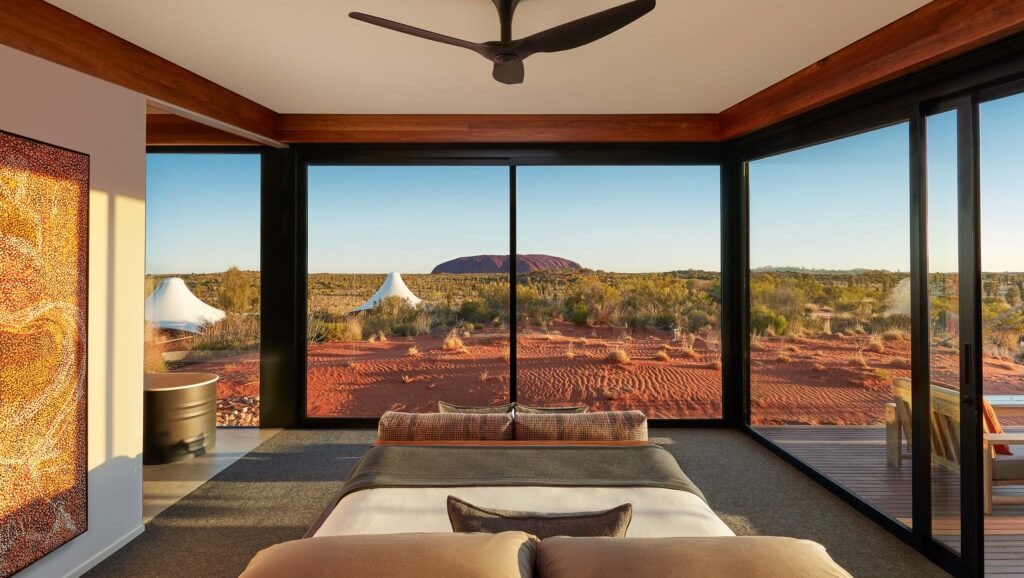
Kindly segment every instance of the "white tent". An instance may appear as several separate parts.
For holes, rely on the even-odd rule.
[[[376,305],[388,297],[396,296],[402,298],[410,304],[414,306],[420,303],[422,300],[412,293],[403,280],[400,273],[396,272],[390,272],[387,277],[376,293],[361,306],[353,310],[353,312],[365,311],[373,309]]]
[[[162,280],[145,302],[145,319],[159,328],[197,333],[201,332],[203,326],[219,321],[225,317],[225,312],[208,305],[195,296],[188,288],[181,278],[173,277]]]

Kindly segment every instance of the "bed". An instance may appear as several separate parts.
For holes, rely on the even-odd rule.
[[[307,537],[426,532],[452,532],[445,501],[450,494],[480,507],[550,513],[600,511],[628,503],[633,504],[633,518],[626,537],[711,537],[735,535],[711,509],[700,490],[688,478],[670,452],[654,444],[545,444],[526,442],[467,445],[440,442],[429,444],[389,444],[372,447],[354,468],[339,495],[309,531]]]

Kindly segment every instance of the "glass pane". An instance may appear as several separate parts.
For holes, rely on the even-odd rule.
[[[1021,254],[1020,221],[1024,216],[1021,193],[1024,177],[1024,94],[983,104],[980,108],[982,324],[984,397],[994,408],[995,420],[986,428],[993,431],[998,427],[1010,433],[1024,434],[1024,307],[1020,296],[1024,285],[1024,258]],[[1009,498],[1024,499],[1024,475],[1005,471],[1006,462],[1024,455],[1024,444],[1006,447],[1014,456],[997,453],[995,457],[995,476],[1005,483],[994,488],[992,513],[986,516],[986,567],[991,573],[1012,564],[1019,571],[1022,558],[1018,548],[1024,543],[1024,504],[1005,503]]]
[[[257,426],[259,418],[260,272],[260,211],[261,195],[259,154],[148,154],[147,158],[146,263],[146,338],[145,363],[147,372],[209,372],[221,376],[217,386],[217,424],[221,426]]]
[[[655,418],[721,418],[722,395],[720,349],[720,170],[718,166],[670,167],[560,167],[522,167],[517,170],[517,246],[527,263],[518,270],[517,347],[518,399],[529,405],[588,404],[593,410],[638,409]]]
[[[506,403],[509,397],[509,357],[510,280],[506,260],[509,250],[509,174],[505,167],[319,166],[308,168],[308,302],[307,415],[311,417],[377,417],[387,411],[436,412],[438,401],[472,405]]]
[[[961,524],[960,444],[959,305],[957,142],[957,113],[954,111],[927,118],[928,208],[929,326],[930,348],[929,364],[931,384],[932,445],[932,487],[933,532],[936,539],[959,552],[961,548],[960,528]]]
[[[909,140],[908,127],[901,124],[750,163],[751,361],[751,421],[758,431],[809,465],[824,473],[903,523],[911,524],[911,461],[896,466],[887,451],[887,435],[900,424],[892,414],[904,380],[910,378]]]

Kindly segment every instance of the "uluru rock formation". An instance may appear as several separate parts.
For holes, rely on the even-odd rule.
[[[509,255],[478,255],[458,258],[440,264],[433,269],[431,273],[500,273],[509,271]],[[578,263],[563,258],[546,255],[517,255],[516,266],[517,273],[526,273],[554,269],[583,269]]]

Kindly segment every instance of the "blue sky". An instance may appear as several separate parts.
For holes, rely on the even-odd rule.
[[[478,254],[507,254],[509,233],[508,168],[497,166],[459,167],[335,166],[309,169],[309,266],[311,272],[429,272],[436,264],[455,257]],[[719,270],[719,172],[718,167],[519,167],[517,187],[518,252],[544,253],[574,260],[589,268],[623,272],[666,271],[691,268]],[[901,124],[750,163],[751,266],[796,266],[833,269],[870,268],[909,270],[908,125]],[[220,272],[233,265],[246,269],[259,268],[259,157],[255,155],[203,155],[149,154],[147,185],[147,273]],[[1024,271],[1024,254],[1019,248],[1024,168],[1024,95],[982,105],[982,258],[985,271]],[[929,118],[929,255],[933,272],[956,269],[956,227],[955,112]]]

